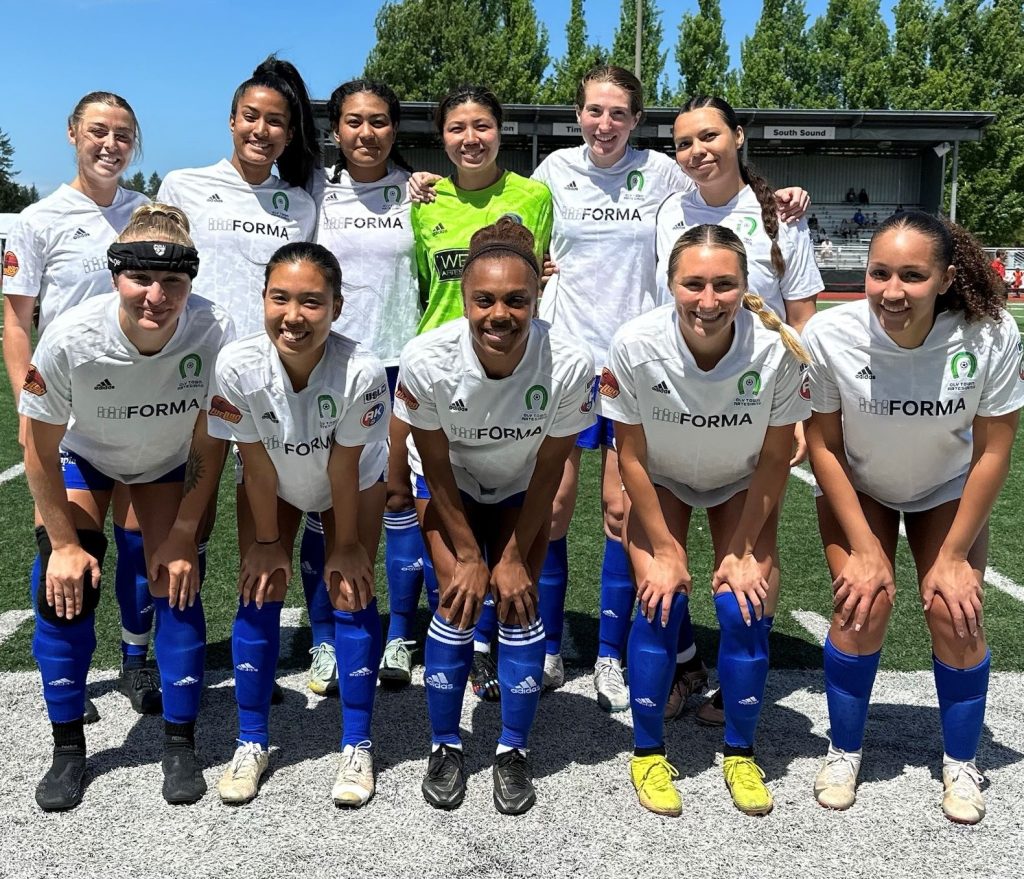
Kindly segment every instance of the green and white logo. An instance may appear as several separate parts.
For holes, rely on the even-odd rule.
[[[631,192],[635,190],[642,191],[644,187],[645,183],[644,175],[638,170],[633,170],[627,175],[626,182],[626,189]]]
[[[321,418],[328,418],[332,419],[337,417],[337,406],[332,396],[324,394],[318,396],[318,407]]]
[[[190,353],[182,358],[179,363],[179,373],[182,379],[197,378],[201,375],[202,369],[202,358],[196,353]]]
[[[747,217],[742,219],[741,224],[741,232],[749,237],[754,235],[757,230],[758,226],[757,220],[753,217]]]
[[[527,410],[531,411],[535,409],[542,411],[546,410],[549,400],[549,395],[547,389],[543,386],[538,384],[530,387],[525,394],[525,403]]]
[[[386,206],[393,203],[398,204],[401,198],[401,192],[400,187],[393,185],[383,187],[383,204]]]
[[[756,371],[751,370],[744,373],[738,380],[737,386],[740,396],[747,397],[757,397],[761,390],[761,379],[760,374]]]
[[[977,360],[974,354],[967,351],[960,351],[952,356],[950,363],[950,370],[953,378],[973,378],[977,367]]]
[[[272,206],[277,210],[287,212],[289,209],[290,202],[287,194],[281,191],[274,193],[272,200]]]

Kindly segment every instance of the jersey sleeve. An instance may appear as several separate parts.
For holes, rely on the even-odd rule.
[[[20,414],[38,421],[55,425],[68,424],[72,415],[71,406],[72,402],[70,364],[66,348],[60,344],[52,331],[44,334],[34,352],[21,392],[18,410]]]
[[[550,160],[550,156],[546,158],[536,167],[531,175],[531,179],[542,183],[550,189],[551,187]]]
[[[599,393],[602,416],[626,424],[640,424],[642,420],[636,392],[635,381],[627,353],[628,341],[617,333],[612,341],[609,353],[608,366],[601,371]]]
[[[216,438],[245,443],[259,442],[261,438],[247,399],[240,389],[237,371],[218,359],[213,380],[211,384],[207,423],[209,435]]]
[[[420,304],[421,308],[425,307],[429,299],[431,283],[431,277],[428,253],[422,230],[422,206],[418,203],[413,203],[410,214],[414,238],[416,266],[420,297]]]
[[[549,250],[553,226],[553,203],[550,191],[545,184],[538,208],[535,226],[533,230],[535,238],[535,252],[538,258],[538,265],[543,265],[544,254]]]
[[[813,316],[804,329],[802,341],[811,358],[811,362],[807,372],[811,405],[811,411],[831,414],[841,409],[841,399],[837,381],[826,357],[818,328],[817,316]]]
[[[810,416],[811,408],[810,401],[803,386],[804,370],[801,363],[787,350],[783,354],[775,376],[773,400],[769,421],[769,426],[780,426],[793,424],[806,419]]]
[[[24,215],[20,215],[6,241],[6,249],[3,255],[3,276],[2,287],[4,295],[38,297],[45,268],[45,245],[39,238],[29,221]]]
[[[1016,411],[1024,406],[1024,344],[1012,320],[1004,315],[994,347],[998,349],[992,353],[977,413],[982,416],[995,417]]]
[[[677,163],[673,162],[667,173],[667,183],[670,192],[674,193],[681,192],[688,192],[694,189],[695,185],[691,178],[685,174]]]
[[[425,365],[418,363],[416,358],[403,351],[400,360],[398,379],[395,396],[394,412],[398,418],[414,427],[426,430],[437,430],[442,428],[431,384],[427,378]]]
[[[816,295],[824,289],[823,280],[814,257],[814,248],[806,221],[802,219],[794,226],[786,226],[780,223],[780,237],[785,235],[786,245],[784,252],[785,270],[780,282],[780,291],[784,300],[800,300]]]
[[[334,437],[336,443],[350,448],[387,440],[391,409],[384,364],[375,359],[361,368],[352,386],[352,399],[335,428]]]
[[[594,385],[596,381],[592,356],[581,351],[568,372],[563,392],[547,436],[562,437],[575,435],[591,426],[597,420],[594,411]]]

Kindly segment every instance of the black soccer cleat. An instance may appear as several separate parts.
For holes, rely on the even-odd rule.
[[[134,668],[122,668],[118,682],[118,690],[127,697],[134,711],[143,715],[157,715],[162,713],[162,696],[159,676],[156,670],[150,667]]]
[[[208,789],[192,743],[182,738],[166,743],[161,764],[164,777],[162,792],[164,800],[172,805],[192,804],[200,800]]]
[[[70,810],[75,807],[82,801],[86,768],[86,756],[84,746],[78,744],[54,746],[52,765],[37,786],[35,793],[36,802],[42,810],[49,812]]]
[[[481,651],[474,651],[470,674],[470,682],[474,695],[485,701],[500,701],[500,689],[496,665],[490,653]]]
[[[435,808],[444,809],[454,809],[462,803],[466,792],[466,783],[464,769],[464,755],[462,750],[442,743],[438,748],[431,753],[426,773],[421,788],[426,801]]]
[[[97,723],[100,719],[100,715],[93,701],[87,697],[85,700],[83,719],[83,723],[87,725]]]
[[[532,779],[532,771],[526,754],[516,749],[496,755],[493,771],[494,793],[493,797],[495,806],[499,812],[509,815],[517,815],[526,813],[536,803],[536,793]]]

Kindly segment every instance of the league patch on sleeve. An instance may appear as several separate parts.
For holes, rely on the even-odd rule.
[[[45,381],[35,366],[30,364],[23,386],[23,390],[36,396],[42,396],[47,393],[47,389]]]
[[[590,413],[593,409],[596,401],[597,385],[597,376],[592,376],[587,383],[585,391],[585,398],[580,407],[580,412],[585,413]]]
[[[4,277],[13,277],[18,273],[20,266],[17,256],[13,251],[8,250],[4,253],[3,262],[3,273]]]
[[[603,367],[601,375],[599,393],[603,396],[613,399],[619,396],[620,390],[617,380],[611,371],[607,367]]]
[[[231,423],[236,424],[240,422],[242,418],[242,414],[240,410],[218,394],[211,399],[210,411],[210,415],[220,418]]]
[[[403,401],[411,411],[419,408],[420,403],[411,393],[407,391],[403,384],[399,382],[396,389],[395,398]]]
[[[801,398],[808,401],[811,400],[811,394],[809,368],[807,364],[801,364],[800,367],[801,380],[799,388],[799,394]]]
[[[377,424],[384,415],[386,411],[386,407],[383,402],[379,402],[364,413],[361,419],[361,423],[365,428],[369,428]]]

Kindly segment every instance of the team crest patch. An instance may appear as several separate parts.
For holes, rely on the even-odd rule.
[[[620,390],[618,382],[611,370],[606,367],[601,372],[599,391],[600,395],[613,399],[619,396]]]
[[[809,368],[805,363],[800,365],[801,380],[799,390],[799,394],[801,398],[807,401],[811,400],[811,394],[809,374]]]
[[[17,256],[13,251],[8,250],[4,253],[3,264],[3,277],[13,277],[18,273],[20,266]]]
[[[396,399],[402,400],[410,410],[415,410],[419,408],[419,402],[411,393],[407,391],[403,384],[399,382],[396,389],[395,395]]]
[[[597,385],[597,378],[595,376],[590,378],[586,386],[584,402],[580,406],[581,413],[590,413],[593,409],[596,401]]]
[[[44,396],[47,392],[47,388],[43,378],[35,366],[30,364],[23,386],[23,390],[37,396]]]
[[[383,402],[379,402],[364,413],[361,419],[361,423],[365,428],[369,428],[377,424],[384,415],[386,411],[386,407]]]
[[[241,411],[225,399],[217,394],[211,399],[210,415],[220,418],[231,423],[236,424],[240,422],[242,417]]]

